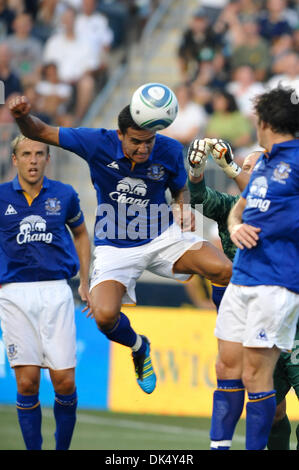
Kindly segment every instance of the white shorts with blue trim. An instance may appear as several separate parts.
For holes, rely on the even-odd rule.
[[[71,289],[66,280],[49,281],[14,283],[5,284],[0,289],[0,315],[2,332],[9,362],[11,367],[23,365],[34,365],[55,370],[62,370],[76,367],[76,333],[74,317],[74,303]]]
[[[215,334],[217,338],[228,341],[241,343],[246,347],[252,347],[271,348],[275,345],[282,350],[291,350],[293,346],[299,314],[299,295],[281,286],[264,285],[252,286],[245,286],[235,285],[230,283],[227,288],[221,302],[216,322]]]
[[[192,277],[188,274],[178,274],[173,272],[173,267],[176,261],[178,261],[184,253],[195,245],[198,249],[204,240],[194,232],[182,232],[179,226],[174,224],[158,237],[143,245],[127,248],[122,248],[105,245],[96,247],[94,253],[94,257],[93,271],[91,281],[90,290],[103,281],[112,280],[117,281],[126,287],[126,292],[122,300],[123,305],[132,305],[136,304],[136,296],[135,289],[137,281],[144,271],[147,270],[155,274],[160,276],[185,282]]]

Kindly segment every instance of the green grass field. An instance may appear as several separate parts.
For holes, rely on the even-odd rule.
[[[77,422],[70,450],[174,450],[207,450],[209,446],[209,434],[210,420],[206,418],[126,414],[78,409]],[[0,405],[0,450],[24,450],[24,445],[18,425],[16,411],[13,406]],[[52,410],[45,408],[43,412],[43,450],[54,450],[54,421]],[[238,424],[234,438],[232,450],[239,450],[244,449],[245,435],[245,423],[242,419]],[[292,422],[292,437],[291,448],[295,450],[295,428],[298,422]]]

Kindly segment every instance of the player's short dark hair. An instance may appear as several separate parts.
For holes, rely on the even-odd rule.
[[[125,134],[128,128],[132,128],[136,130],[142,130],[135,122],[132,117],[130,111],[130,105],[126,105],[121,111],[118,116],[118,127],[122,134]]]
[[[299,129],[299,99],[294,89],[290,88],[277,87],[256,97],[254,101],[254,109],[259,121],[262,121],[270,125],[273,132],[284,135],[285,134],[289,134],[298,137]]]

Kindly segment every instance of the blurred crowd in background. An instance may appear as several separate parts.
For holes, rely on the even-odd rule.
[[[129,48],[131,41],[137,41],[148,19],[158,4],[159,0],[4,0],[0,0],[0,79],[4,84],[6,106],[0,105],[0,181],[4,179],[10,166],[10,142],[17,130],[7,107],[8,100],[15,94],[24,94],[29,98],[34,114],[51,125],[74,126],[79,125],[87,111],[93,99],[101,90],[109,78],[113,64],[111,60],[116,50]]]
[[[272,88],[278,85],[293,87],[299,93],[299,2],[283,0],[201,0],[201,6],[193,15],[188,28],[182,34],[177,54],[180,83],[176,89],[179,105],[179,114],[174,123],[164,133],[181,141],[185,146],[185,152],[191,140],[198,136],[222,138],[230,142],[236,156],[244,157],[252,148],[256,148],[256,135],[254,127],[253,104],[253,97],[268,88]]]
[[[274,87],[279,83],[292,86],[299,92],[299,0],[200,0],[187,29],[182,30],[176,57],[178,74],[176,91],[180,106],[179,114],[174,124],[164,132],[181,141],[186,149],[194,136],[220,137],[229,140],[237,154],[245,154],[255,142],[255,135],[252,112],[252,97],[263,91],[264,87]],[[109,78],[115,52],[129,48],[133,41],[137,41],[147,21],[162,0],[0,0],[0,80],[4,83],[6,100],[16,93],[25,94],[30,100],[34,114],[41,117],[45,122],[56,125],[79,126],[95,95],[99,93]],[[10,165],[8,147],[15,129],[6,105],[0,107],[0,180],[4,178]]]

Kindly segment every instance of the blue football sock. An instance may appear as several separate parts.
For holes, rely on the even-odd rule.
[[[41,424],[42,419],[40,403],[38,394],[30,395],[23,395],[17,392],[17,399],[16,404],[19,424],[22,432],[23,437],[27,450],[41,450],[42,445]]]
[[[68,450],[70,445],[76,421],[77,397],[77,391],[70,395],[62,395],[55,392],[54,413],[56,424],[56,430],[55,434],[56,446],[56,450]]]
[[[248,398],[249,400],[246,407],[246,450],[262,450],[266,447],[276,410],[276,393],[274,389],[272,391],[256,393],[248,393]]]
[[[245,389],[241,380],[235,379],[237,380],[217,380],[217,389],[216,389],[213,396],[213,408],[210,433],[211,445],[211,450],[228,450],[231,445],[234,431],[237,423],[242,413],[244,403]]]
[[[120,311],[120,316],[113,328],[110,330],[101,330],[109,340],[116,342],[125,346],[132,347],[134,346],[136,342],[137,336],[136,332],[131,328],[130,322],[127,316]]]
[[[226,286],[219,286],[212,284],[212,299],[216,307],[217,312],[218,312],[220,304],[226,289]]]

